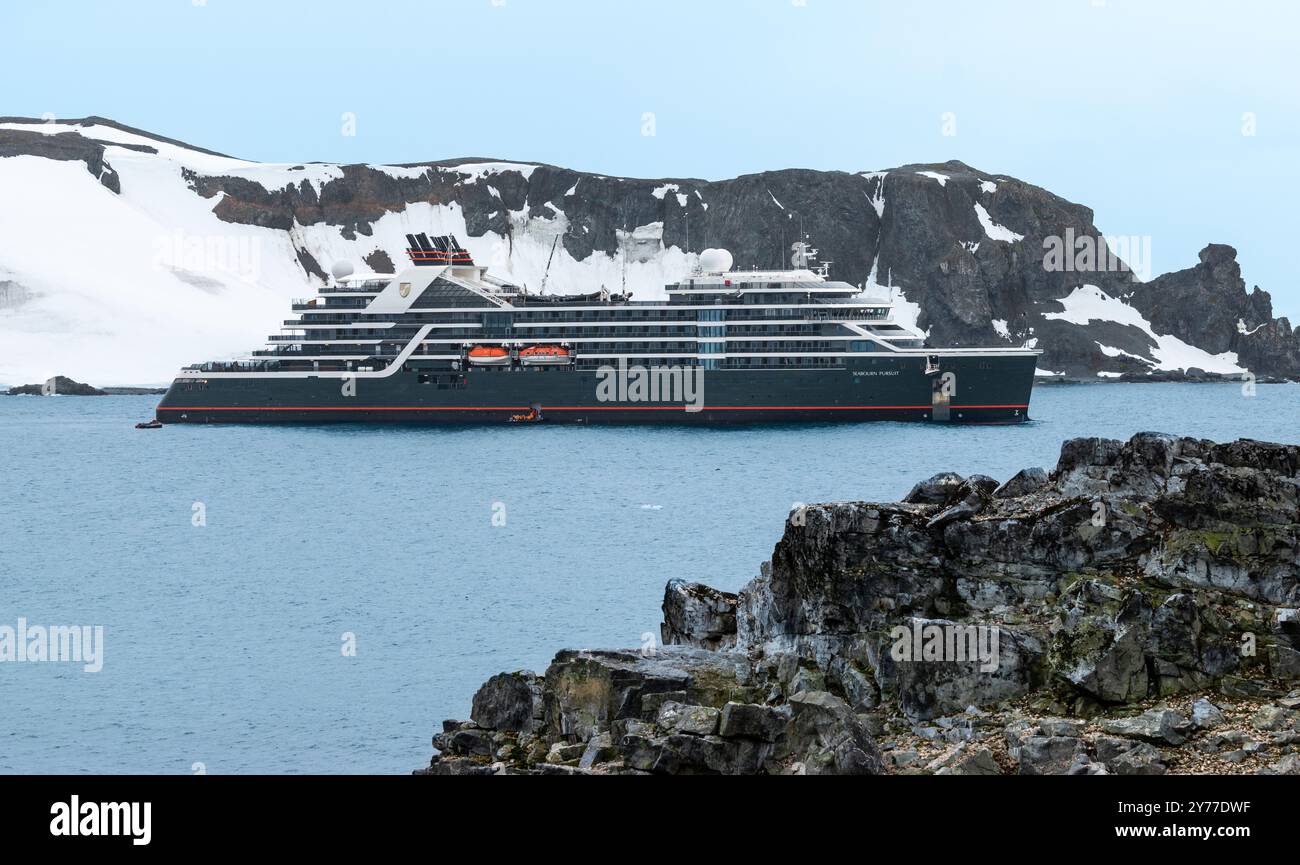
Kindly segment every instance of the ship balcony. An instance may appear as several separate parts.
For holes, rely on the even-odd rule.
[[[354,358],[359,357],[383,356],[390,353],[371,350],[373,347],[360,347],[351,349],[318,347],[313,346],[303,351],[298,351],[291,347],[258,350],[251,352],[252,356],[262,358],[277,358],[295,360],[309,360],[319,358],[324,359],[338,357]]]
[[[368,322],[358,319],[356,311],[336,311],[317,308],[317,311],[324,314],[312,316],[305,315],[295,319],[287,319],[283,321],[285,327],[295,327],[303,325],[350,325]]]
[[[281,360],[263,359],[244,361],[210,362],[192,365],[185,368],[189,371],[239,373],[304,372],[344,372],[357,370],[362,368],[373,369],[384,369],[388,362],[378,358],[368,358],[360,360],[298,358]]]
[[[320,294],[336,294],[340,295],[359,294],[378,294],[388,285],[391,280],[370,280],[353,284],[342,284],[325,286],[319,289]]]
[[[370,298],[301,298],[292,300],[291,309],[296,312],[318,312],[360,310],[366,309],[370,302]]]

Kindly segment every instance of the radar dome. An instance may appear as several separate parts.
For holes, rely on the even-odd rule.
[[[734,261],[733,256],[726,249],[705,249],[700,255],[699,262],[701,270],[708,273],[725,273],[731,271]]]
[[[331,273],[336,281],[345,279],[354,273],[354,267],[349,261],[336,261],[331,268]]]

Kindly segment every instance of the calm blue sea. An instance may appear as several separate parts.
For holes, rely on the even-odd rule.
[[[1034,422],[1016,427],[961,427],[891,424],[716,430],[524,426],[486,429],[177,427],[137,432],[132,423],[151,416],[156,397],[0,397],[0,624],[103,625],[105,646],[102,672],[86,673],[76,664],[0,663],[0,700],[9,721],[0,730],[0,772],[190,773],[201,763],[208,773],[404,773],[428,763],[431,736],[443,718],[466,718],[476,686],[496,671],[543,668],[558,648],[639,646],[646,631],[657,634],[663,585],[676,576],[738,590],[769,555],[794,502],[898,498],[917,480],[938,471],[981,472],[1004,480],[1024,465],[1053,466],[1062,440],[1079,434],[1124,437],[1145,429],[1208,437],[1300,441],[1300,385],[1263,386],[1249,399],[1234,385],[1102,385],[1041,387],[1033,399]],[[342,654],[345,632],[355,635],[356,656]],[[201,503],[207,525],[194,526],[195,503]]]

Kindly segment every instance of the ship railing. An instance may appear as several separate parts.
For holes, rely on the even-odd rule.
[[[503,296],[489,288],[476,284],[470,280],[458,278],[448,273],[443,273],[442,278],[477,295],[498,307],[508,308],[512,306],[508,297]]]
[[[291,307],[293,311],[323,311],[346,310],[364,310],[369,304],[369,299],[349,299],[343,302],[328,303],[322,298],[310,298],[308,299],[295,299],[291,301]]]
[[[344,361],[306,357],[281,360],[208,362],[186,366],[188,371],[215,373],[301,372],[336,372],[357,370],[363,367],[369,369],[384,368],[388,361],[378,358],[369,358],[364,361]]]
[[[373,294],[386,288],[392,280],[375,280],[368,282],[358,282],[354,285],[327,285],[321,288],[321,294],[357,294],[364,293]]]
[[[824,360],[816,360],[795,364],[764,363],[754,364],[748,364],[727,360],[719,361],[717,368],[727,370],[754,370],[758,369],[787,370],[822,369],[839,369],[844,368],[844,363],[838,359],[828,359]]]
[[[802,316],[803,320],[824,322],[847,321],[880,322],[886,321],[889,317],[887,310],[880,313],[857,313],[842,309],[836,310],[821,310],[805,309]]]

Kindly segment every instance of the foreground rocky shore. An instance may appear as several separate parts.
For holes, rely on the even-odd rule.
[[[1243,440],[1227,444],[1142,433],[1127,442],[1092,438],[1066,441],[1054,470],[1026,469],[1004,483],[982,476],[939,475],[917,485],[902,502],[817,504],[793,512],[768,564],[738,595],[675,580],[666,586],[662,647],[630,651],[560,651],[543,676],[521,671],[492,677],[474,697],[470,721],[446,721],[432,743],[439,752],[420,774],[1122,774],[1219,773],[1300,774],[1300,447]]]

